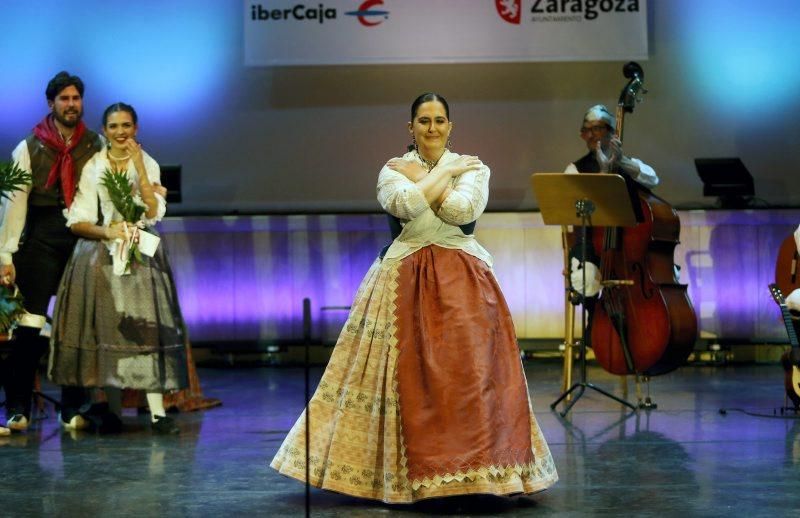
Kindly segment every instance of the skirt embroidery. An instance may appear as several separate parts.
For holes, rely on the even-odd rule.
[[[515,408],[523,413],[524,427],[515,422],[515,439],[474,452],[464,451],[464,455],[448,456],[450,461],[434,469],[417,469],[428,445],[420,446],[418,436],[412,433],[410,445],[403,427],[403,391],[397,383],[407,381],[398,375],[399,356],[405,352],[398,340],[398,315],[407,313],[396,305],[405,301],[398,294],[407,283],[409,272],[434,249],[436,254],[473,268],[485,269],[488,277],[494,278],[487,266],[479,260],[459,250],[428,247],[398,262],[385,264],[376,259],[358,290],[352,308],[321,381],[309,404],[310,426],[309,471],[312,485],[346,494],[396,503],[405,503],[431,497],[475,493],[511,494],[536,492],[547,488],[558,479],[549,450],[531,410],[524,377],[517,355],[505,362],[514,376],[506,382],[515,387]],[[305,481],[305,430],[307,417],[304,411],[289,433],[270,465],[283,474]],[[471,428],[475,423],[464,421],[442,430],[442,438],[452,434],[468,438],[458,427]],[[414,425],[415,411],[412,407],[404,422]],[[521,443],[526,451],[508,451],[507,443],[516,449]],[[503,408],[497,408],[496,417],[506,412]],[[409,461],[407,449],[417,455]],[[487,423],[492,430],[501,423]],[[409,479],[410,470],[418,475]]]

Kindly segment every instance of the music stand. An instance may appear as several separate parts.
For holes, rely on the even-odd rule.
[[[590,226],[621,227],[637,225],[636,219],[628,189],[623,178],[615,174],[576,174],[554,173],[534,173],[531,177],[532,188],[537,198],[544,223],[548,225],[567,225],[580,226],[582,234],[581,257],[582,264],[586,263],[587,233],[586,229]],[[551,404],[551,410],[576,390],[579,391],[568,403],[560,415],[564,417],[584,393],[587,387],[636,411],[636,406],[588,382],[586,370],[586,303],[582,303],[581,320],[582,336],[580,349],[581,359],[581,370],[580,381],[576,382]],[[587,269],[583,268],[583,285],[585,290]]]

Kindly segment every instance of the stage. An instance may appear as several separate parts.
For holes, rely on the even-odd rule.
[[[472,516],[525,516],[577,515],[789,516],[800,507],[800,419],[781,419],[772,413],[783,404],[783,373],[779,364],[710,366],[690,365],[651,381],[650,393],[659,408],[633,414],[590,390],[564,419],[548,408],[561,391],[561,363],[556,360],[532,359],[524,362],[535,411],[559,470],[560,481],[548,491],[531,496],[508,498],[477,496],[435,500],[409,505],[389,505],[316,490],[311,491],[311,516],[439,515]],[[125,430],[121,435],[101,436],[83,432],[71,434],[60,431],[51,406],[46,407],[47,416],[26,433],[0,438],[0,468],[4,474],[1,493],[3,516],[301,516],[305,511],[304,485],[273,472],[267,465],[303,406],[304,370],[292,367],[257,367],[249,368],[200,368],[204,395],[222,399],[223,407],[175,416],[183,432],[177,437],[153,436],[147,427],[147,417],[128,411],[124,418]],[[622,395],[620,381],[591,364],[587,379],[617,395]],[[46,382],[44,392],[56,396],[58,389]],[[311,381],[315,386],[322,368],[314,367]],[[758,418],[735,409],[766,415]]]

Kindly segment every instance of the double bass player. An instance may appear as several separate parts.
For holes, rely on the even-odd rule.
[[[615,116],[603,105],[597,104],[586,110],[580,130],[580,135],[589,150],[586,154],[568,165],[564,172],[569,174],[584,173],[619,173],[629,185],[629,192],[635,187],[630,182],[637,182],[650,190],[659,184],[659,178],[653,168],[637,158],[631,158],[623,154],[621,141],[613,135],[616,122]],[[586,334],[587,344],[590,345],[591,327],[591,319],[600,289],[601,276],[599,267],[600,259],[591,244],[591,227],[586,235],[589,242],[587,249],[587,260],[585,265],[581,265],[581,232],[575,231],[577,242],[569,250],[570,268],[570,281],[574,289],[583,296],[589,324]],[[583,288],[583,267],[586,267],[586,289]]]

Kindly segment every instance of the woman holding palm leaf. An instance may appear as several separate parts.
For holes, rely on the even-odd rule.
[[[0,279],[0,341],[10,338],[15,322],[24,311],[22,304],[22,298],[15,287],[7,286],[8,279]],[[0,163],[0,198],[9,198],[11,192],[23,190],[31,184],[32,177],[30,173],[21,169],[16,162]],[[0,359],[0,386],[5,385],[5,379],[8,375],[6,363]],[[12,434],[10,429],[0,423],[0,436],[6,436]]]
[[[105,388],[112,412],[119,414],[120,388],[144,389],[150,409],[153,431],[160,433],[179,433],[173,420],[165,415],[163,392],[187,387],[187,361],[184,343],[184,326],[169,266],[161,245],[151,258],[140,254],[137,245],[146,232],[154,234],[152,227],[165,214],[166,202],[160,190],[160,169],[156,161],[143,151],[136,140],[137,116],[133,106],[117,102],[105,110],[103,117],[103,130],[108,142],[108,148],[98,152],[84,167],[74,201],[68,212],[67,226],[80,237],[60,284],[54,315],[49,373],[54,382],[64,385]],[[118,420],[109,427],[116,428],[120,424]]]

